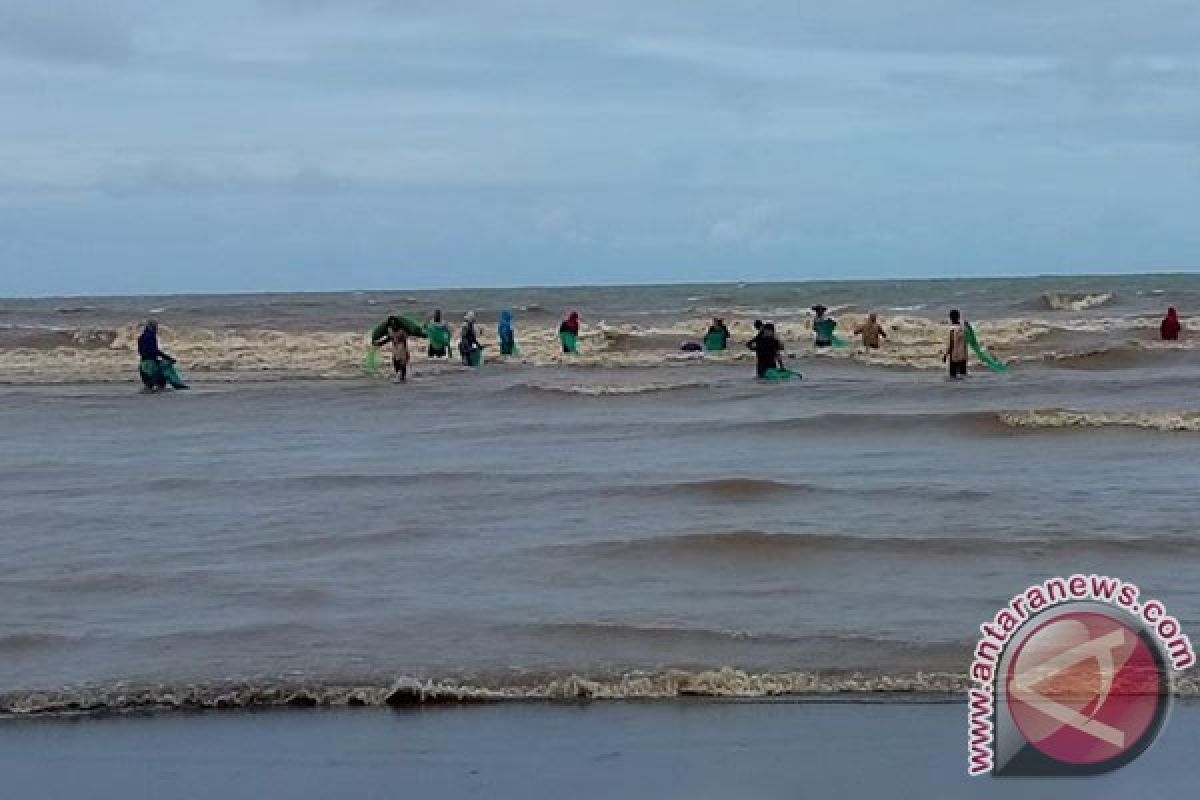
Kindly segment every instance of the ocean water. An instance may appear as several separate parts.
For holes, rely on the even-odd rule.
[[[415,698],[744,695],[896,688],[935,692],[960,689],[977,626],[1013,593],[1051,575],[1083,571],[1120,575],[1163,599],[1189,632],[1200,622],[1195,490],[1200,476],[1200,364],[1190,336],[1175,345],[1154,341],[1162,308],[1174,304],[1192,327],[1200,324],[1200,276],[581,289],[0,301],[0,510],[0,707],[5,710],[407,701]],[[514,306],[525,356],[471,370],[416,358],[407,386],[359,373],[364,331],[390,310],[420,312],[437,305],[454,315],[477,308],[489,333],[492,309]],[[941,373],[942,315],[950,305],[960,307],[1011,370],[950,384]],[[882,353],[813,353],[804,332],[809,304],[826,303],[846,327],[869,309],[880,312],[891,336]],[[141,317],[159,316],[164,348],[178,356],[195,389],[153,397],[138,394],[131,347]],[[780,323],[802,382],[758,384],[740,343],[756,316]],[[678,350],[715,313],[733,321],[736,343],[730,355],[694,358]],[[583,354],[569,361],[553,351],[553,322],[569,307],[584,315]]]

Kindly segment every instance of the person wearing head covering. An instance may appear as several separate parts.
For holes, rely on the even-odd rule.
[[[705,351],[713,352],[722,351],[727,349],[729,339],[731,334],[722,318],[714,318],[704,337],[703,345]]]
[[[157,320],[149,319],[137,341],[139,360],[139,374],[146,391],[160,391],[165,389],[168,383],[175,389],[188,389],[188,385],[183,382],[175,368],[175,359],[160,349],[157,338],[158,328]]]
[[[578,338],[580,331],[580,316],[578,312],[573,310],[568,315],[560,324],[558,333],[564,354],[578,353]]]
[[[1177,311],[1175,307],[1169,307],[1163,320],[1160,325],[1160,335],[1162,340],[1169,341],[1175,341],[1179,339],[1182,327]]]
[[[515,331],[513,324],[513,312],[510,310],[503,310],[500,315],[497,327],[498,338],[500,345],[500,353],[503,355],[514,355],[516,350]]]
[[[441,309],[435,309],[432,320],[426,325],[428,338],[427,357],[432,358],[446,358],[449,354],[452,336],[450,327],[444,323]]]
[[[464,316],[460,335],[459,350],[464,366],[477,366],[477,351],[481,350],[475,323],[475,312],[467,312]]]
[[[161,360],[170,357],[159,348],[157,337],[158,325],[157,320],[149,319],[138,339],[137,343],[139,358],[139,373],[145,389],[149,391],[158,391],[166,388],[166,380],[161,368]]]
[[[823,305],[818,304],[811,307],[815,315],[811,325],[815,336],[814,341],[815,347],[831,347],[834,343],[834,331],[837,325],[836,320],[826,316],[827,308]]]
[[[881,338],[887,338],[887,334],[882,325],[878,322],[876,313],[870,312],[865,322],[854,328],[854,333],[862,336],[864,346],[870,349],[878,349],[881,345]]]

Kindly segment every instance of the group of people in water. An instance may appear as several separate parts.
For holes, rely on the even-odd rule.
[[[759,378],[789,378],[797,375],[785,367],[783,360],[785,348],[778,336],[773,321],[754,320],[755,336],[747,343],[747,347],[756,353],[756,373]],[[813,341],[814,347],[821,349],[847,346],[847,342],[836,336],[837,320],[828,315],[827,306],[817,304],[812,307],[813,317],[810,326],[814,336]],[[853,329],[854,335],[859,336],[864,347],[868,349],[878,349],[887,337],[886,331],[875,312],[871,312],[864,321]],[[713,323],[706,337],[706,350],[709,337],[716,331],[724,331],[724,340],[728,340],[728,332],[723,320],[718,318]],[[717,349],[725,349],[723,345]]]
[[[390,345],[395,381],[406,381],[411,357],[409,341],[412,336],[427,339],[427,356],[432,359],[448,359],[452,351],[452,331],[438,308],[424,324],[400,315],[389,316],[371,332],[368,357],[373,372],[377,349]],[[160,349],[158,342],[158,322],[150,318],[138,339],[139,374],[146,392],[159,392],[170,386],[176,389],[189,389],[178,372],[175,359]],[[980,346],[971,327],[958,309],[948,313],[950,326],[942,357],[952,379],[967,377],[969,352],[974,351],[981,361],[996,371],[1003,371],[1004,365],[989,354]],[[772,321],[754,320],[755,335],[745,344],[755,355],[757,377],[770,380],[785,380],[800,376],[786,367],[784,361],[785,347]],[[466,312],[460,328],[457,349],[463,365],[476,367],[481,364],[484,345],[480,341],[475,312]],[[848,346],[836,333],[838,324],[824,305],[812,306],[813,345],[818,349]],[[707,330],[701,342],[682,345],[684,350],[718,352],[728,349],[732,335],[723,318],[715,317]],[[878,349],[888,337],[886,328],[872,311],[853,331],[867,350]],[[500,313],[497,324],[497,336],[500,354],[506,356],[519,355],[513,311],[505,310]],[[582,320],[578,311],[571,311],[559,323],[558,336],[563,354],[577,353]],[[1184,330],[1176,308],[1170,307],[1160,324],[1159,331],[1162,341],[1178,341]]]
[[[981,347],[972,328],[958,309],[951,309],[948,314],[950,325],[945,347],[941,354],[942,361],[947,364],[949,377],[953,379],[965,378],[968,373],[969,352],[973,350],[981,361],[995,371],[1004,371],[1006,366]],[[786,377],[795,376],[783,364],[784,346],[776,333],[774,324],[770,321],[754,320],[755,335],[746,345],[756,353],[756,373],[759,378]],[[837,321],[828,315],[828,308],[819,304],[812,307],[813,317],[810,327],[814,334],[813,345],[819,349],[848,346],[836,335]],[[888,338],[886,330],[875,312],[870,312],[865,320],[853,329],[854,335],[861,337],[861,344],[868,350],[881,348],[883,340]],[[723,320],[715,317],[705,336],[704,350],[724,350],[730,334]],[[1170,306],[1160,325],[1160,338],[1165,341],[1178,341],[1184,329],[1176,309]]]
[[[444,321],[442,311],[438,308],[424,324],[418,323],[407,317],[399,315],[389,316],[371,332],[368,359],[373,359],[375,349],[390,345],[395,381],[406,381],[410,359],[409,338],[415,336],[428,339],[427,356],[432,359],[448,359],[451,353],[453,336],[450,328]],[[467,312],[460,327],[457,349],[463,366],[478,367],[482,362],[484,344],[480,341],[475,312]],[[497,326],[497,337],[500,355],[515,356],[521,354],[516,339],[514,315],[511,310],[500,311]],[[563,354],[578,353],[578,339],[581,328],[581,317],[577,311],[571,311],[560,323],[558,333]]]

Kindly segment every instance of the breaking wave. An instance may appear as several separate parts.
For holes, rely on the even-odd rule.
[[[379,684],[335,684],[273,681],[192,685],[123,685],[106,688],[72,688],[49,691],[0,694],[0,714],[7,716],[105,714],[145,712],[238,710],[285,708],[346,707],[398,708],[493,703],[658,700],[689,698],[791,698],[799,700],[837,696],[842,700],[876,702],[882,699],[912,702],[962,702],[969,687],[968,675],[956,672],[916,671],[895,673],[791,671],[756,672],[727,667],[700,670],[640,670],[600,675],[567,674],[523,682],[415,678],[406,677]],[[1191,672],[1175,678],[1174,693],[1182,697],[1200,696],[1200,680]]]
[[[1000,412],[997,416],[1003,424],[1015,429],[1050,430],[1078,428],[1131,428],[1167,432],[1200,432],[1200,411],[1080,411],[1065,409],[1038,409],[1034,410]]]
[[[632,671],[610,675],[565,674],[528,682],[403,678],[380,685],[344,685],[277,681],[175,686],[163,685],[74,688],[40,692],[19,692],[0,695],[0,714],[12,715],[256,709],[296,707],[397,707],[526,701],[571,702],[595,700],[662,699],[687,697],[750,698],[852,694],[863,695],[902,694],[932,697],[965,692],[966,675],[934,672],[874,675],[865,673],[755,672],[723,667],[709,670]]]
[[[1110,304],[1115,300],[1115,294],[1111,292],[1095,292],[1091,293],[1079,292],[1047,292],[1041,295],[1041,308],[1054,311],[1082,311]]]
[[[870,433],[898,433],[943,430],[981,435],[998,435],[1015,431],[1031,432],[1091,428],[1131,428],[1167,432],[1200,432],[1200,411],[1094,411],[1049,408],[1049,409],[875,414],[829,413],[783,419],[727,423],[723,429],[751,432],[777,433],[781,431],[838,435]]]

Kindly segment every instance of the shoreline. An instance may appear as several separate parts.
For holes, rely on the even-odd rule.
[[[117,685],[111,689],[89,688],[0,693],[0,724],[33,719],[78,718],[253,713],[309,709],[318,711],[447,709],[481,707],[600,707],[630,703],[650,706],[671,704],[896,705],[963,705],[972,686],[965,674],[921,671],[910,675],[869,676],[860,672],[837,676],[808,673],[751,674],[733,670],[715,670],[708,673],[646,674],[637,678],[623,676],[605,681],[566,676],[531,685],[473,685],[463,682],[402,679],[387,685],[290,684],[286,682],[165,686]],[[1195,669],[1174,677],[1172,696],[1176,702],[1200,706],[1200,684]]]
[[[1092,779],[1002,780],[966,776],[966,716],[960,704],[719,702],[623,703],[596,705],[530,705],[380,712],[356,710],[26,720],[0,726],[0,747],[11,757],[5,784],[13,796],[114,798],[169,796],[175,798],[475,797],[572,798],[884,797],[1091,798],[1099,795],[1166,796],[1190,789],[1190,775],[1172,764],[1184,763],[1200,724],[1200,706],[1181,703],[1158,741],[1141,759],[1118,771]]]
[[[25,722],[184,718],[305,713],[437,713],[442,710],[448,713],[478,708],[515,709],[583,709],[617,706],[647,707],[726,705],[757,706],[786,705],[866,706],[964,706],[969,698],[965,691],[863,691],[829,692],[824,691],[805,694],[758,696],[730,696],[691,694],[650,697],[585,697],[571,698],[525,697],[486,697],[455,699],[407,700],[377,704],[363,702],[319,703],[304,695],[283,699],[277,704],[145,705],[122,708],[110,707],[76,708],[26,712],[0,711],[0,728]],[[1176,696],[1176,702],[1200,704],[1196,696]]]

